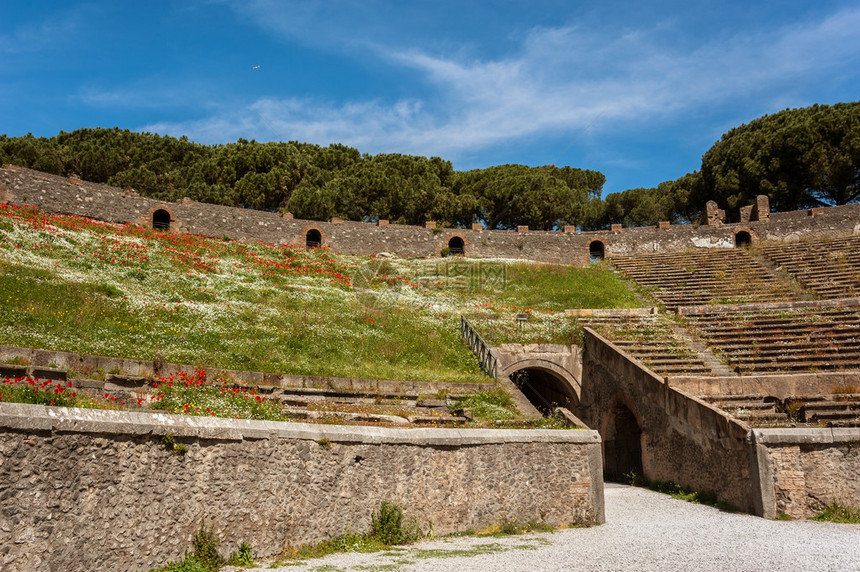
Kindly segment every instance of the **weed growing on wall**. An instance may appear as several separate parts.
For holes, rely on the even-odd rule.
[[[855,508],[837,503],[833,503],[827,505],[812,518],[812,520],[840,523],[856,524],[860,524],[860,508]]]
[[[383,500],[377,508],[372,511],[370,532],[357,534],[349,530],[342,534],[319,543],[297,547],[287,546],[279,557],[286,560],[301,560],[321,557],[329,554],[341,552],[377,552],[395,545],[410,544],[428,536],[420,528],[417,518],[405,515],[401,505],[389,500]]]
[[[193,535],[191,541],[192,547],[181,561],[168,563],[164,566],[152,569],[149,572],[215,572],[225,565],[236,566],[252,566],[254,562],[252,549],[249,543],[243,541],[237,549],[226,558],[222,557],[218,550],[220,540],[212,527],[207,527],[204,519],[199,529]]]

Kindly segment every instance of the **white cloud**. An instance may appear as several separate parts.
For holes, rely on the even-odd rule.
[[[39,22],[20,25],[16,27],[9,26],[8,31],[0,34],[0,53],[11,55],[28,52],[41,51],[58,43],[68,41],[79,27],[82,17],[79,10],[75,9],[66,12],[52,14],[43,21]],[[8,26],[12,21],[6,21]]]
[[[817,22],[790,25],[779,29],[725,36],[687,52],[667,39],[665,27],[609,34],[604,30],[580,29],[576,27],[534,28],[523,39],[518,53],[490,60],[449,57],[393,46],[367,45],[358,57],[375,59],[416,71],[427,89],[418,97],[390,101],[384,98],[336,103],[303,98],[265,98],[230,110],[222,108],[207,119],[177,123],[156,123],[143,127],[150,131],[185,134],[201,142],[222,142],[240,137],[264,139],[294,139],[324,144],[341,141],[367,152],[399,152],[442,156],[453,159],[467,152],[515,140],[581,132],[595,122],[594,129],[615,129],[630,123],[653,122],[688,109],[755,97],[771,102],[786,102],[786,91],[805,92],[820,74],[841,67],[856,69],[860,55],[856,32],[860,27],[860,9],[848,9]],[[307,22],[307,13],[293,20],[288,33],[296,33],[296,22]],[[278,28],[277,22],[269,21],[269,28]]]

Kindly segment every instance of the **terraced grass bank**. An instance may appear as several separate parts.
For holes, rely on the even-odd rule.
[[[129,225],[120,226],[78,217],[43,214],[34,208],[0,205],[0,344],[139,359],[153,359],[201,366],[291,374],[454,382],[486,382],[475,358],[458,340],[458,314],[479,315],[500,337],[512,341],[541,341],[569,337],[573,325],[547,330],[545,324],[560,318],[565,307],[625,307],[637,304],[636,296],[610,269],[601,266],[579,269],[504,261],[484,261],[463,259],[405,260],[335,254],[328,250],[212,239],[193,235],[164,233]],[[513,315],[524,312],[534,316],[533,327],[518,331]]]

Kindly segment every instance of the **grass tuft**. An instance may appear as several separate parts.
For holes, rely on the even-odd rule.
[[[839,523],[860,524],[860,508],[855,508],[835,503],[827,505],[810,520]]]

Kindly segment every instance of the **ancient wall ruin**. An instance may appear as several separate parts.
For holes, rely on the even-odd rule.
[[[661,224],[655,227],[621,228],[619,224],[606,231],[577,232],[572,226],[556,231],[531,231],[526,228],[508,231],[486,230],[480,228],[454,229],[389,224],[385,221],[370,223],[343,221],[324,222],[295,219],[288,215],[198,203],[188,200],[165,202],[141,197],[134,192],[11,166],[0,169],[0,200],[17,205],[30,204],[49,212],[82,216],[123,224],[128,223],[151,227],[155,218],[166,216],[172,232],[186,232],[216,237],[305,246],[311,237],[338,252],[375,254],[386,252],[402,257],[437,257],[452,244],[461,245],[466,256],[481,258],[506,258],[578,265],[587,265],[595,252],[607,257],[682,250],[699,247],[718,248],[735,248],[738,233],[746,233],[752,242],[764,240],[793,241],[808,235],[835,236],[860,233],[860,204],[783,213],[751,216],[749,221],[735,224],[683,225]]]
[[[751,433],[751,442],[755,448],[761,507],[757,513],[768,518],[775,518],[781,514],[797,518],[811,518],[826,505],[855,506],[860,496],[860,428],[807,428],[803,429],[754,429]]]
[[[749,512],[755,509],[750,472],[750,450],[746,440],[749,428],[713,406],[670,387],[659,377],[589,328],[586,328],[580,416],[589,427],[598,430],[604,441],[605,467],[610,474],[638,473],[653,481],[673,481],[690,490],[713,493],[722,501]]]
[[[6,484],[0,503],[0,569],[43,570],[146,569],[182,557],[190,545],[191,536],[205,518],[230,551],[246,540],[260,557],[275,557],[286,546],[314,542],[351,530],[357,533],[368,529],[372,510],[384,499],[395,501],[437,534],[492,525],[504,519],[565,524],[599,523],[604,521],[602,473],[599,438],[596,432],[573,430],[390,429],[222,419],[0,403],[0,481]],[[188,449],[184,454],[165,446],[165,434]]]

